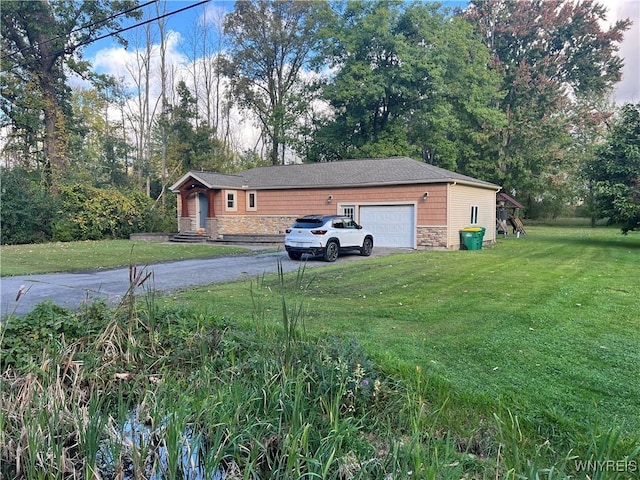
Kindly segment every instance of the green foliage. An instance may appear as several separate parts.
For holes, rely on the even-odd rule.
[[[156,133],[158,137],[158,149],[165,145],[166,164],[169,171],[176,172],[184,172],[190,170],[202,170],[222,172],[230,171],[233,161],[233,156],[215,136],[216,131],[200,120],[198,112],[196,99],[186,86],[185,82],[180,80],[176,88],[178,99],[177,104],[168,106],[166,114],[157,122]],[[162,152],[156,152],[157,161],[161,161]]]
[[[95,80],[96,76],[90,70],[90,65],[78,56],[85,43],[99,36],[100,32],[117,30],[124,18],[137,18],[142,14],[132,7],[137,3],[129,0],[98,0],[90,2],[81,2],[73,0],[62,0],[54,3],[42,1],[17,1],[4,4],[0,16],[2,26],[1,37],[3,54],[1,67],[3,74],[0,78],[3,94],[0,106],[19,136],[25,152],[36,148],[38,142],[42,142],[44,155],[23,159],[27,163],[26,167],[35,167],[29,161],[34,159],[39,161],[49,187],[63,180],[68,162],[67,152],[69,131],[74,129],[69,105],[70,91],[66,81],[68,72],[73,72],[86,79]],[[122,13],[114,16],[113,11]]]
[[[409,156],[468,174],[483,174],[492,169],[487,150],[496,140],[496,132],[504,123],[503,114],[494,107],[499,97],[499,76],[489,69],[490,59],[488,49],[477,40],[470,26],[459,18],[449,16],[435,5],[380,1],[376,2],[348,2],[343,12],[337,12],[335,21],[323,31],[325,44],[322,57],[338,70],[324,87],[322,97],[332,105],[333,115],[316,130],[309,155],[311,160],[324,161],[345,158],[395,156]]]
[[[620,115],[614,124],[604,145],[599,148],[594,159],[587,167],[587,175],[591,181],[595,182],[598,210],[601,217],[609,217],[611,222],[621,226],[623,233],[640,229],[640,104],[627,104],[621,110]]]
[[[103,325],[106,312],[105,304],[97,303],[89,306],[79,314],[56,305],[50,301],[41,303],[25,316],[5,318],[0,326],[2,354],[0,361],[0,369],[3,371],[9,367],[20,370],[31,367],[40,355],[55,356],[60,349],[67,344],[75,342]]]
[[[65,183],[87,183],[96,187],[115,187],[122,188],[126,187],[130,180],[127,174],[128,158],[131,148],[124,137],[125,132],[121,123],[109,120],[107,112],[112,109],[114,100],[124,103],[124,94],[117,85],[107,82],[101,82],[100,88],[86,89],[75,88],[71,98],[72,113],[74,120],[69,133],[69,162],[73,167],[68,173]]]
[[[74,323],[50,344],[29,344],[16,371],[4,368],[0,393],[0,473],[8,478],[36,478],[45,470],[49,478],[79,477],[168,478],[276,478],[377,479],[397,478],[612,479],[635,478],[640,444],[635,424],[610,428],[622,418],[636,423],[637,400],[635,336],[636,298],[624,270],[633,264],[633,241],[610,230],[531,228],[523,239],[507,239],[480,254],[424,252],[329,266],[315,270],[313,281],[304,280],[306,273],[262,277],[256,287],[241,283],[184,291],[173,301],[158,298],[148,289],[145,302],[134,299],[139,281],[133,282],[127,306],[109,312],[99,305],[82,311],[83,323]],[[38,313],[48,332],[65,328],[45,304]],[[35,318],[23,331],[11,333],[12,339],[38,329]],[[303,314],[305,322],[291,315],[284,321],[284,312]],[[527,282],[527,293],[510,286]],[[315,333],[311,336],[296,328],[304,326]],[[29,364],[43,366],[23,374]]]
[[[95,240],[107,238],[128,238],[131,233],[144,230],[145,211],[150,207],[151,200],[138,192],[127,196],[113,188],[105,189],[100,189],[85,185],[78,184],[61,187],[59,191],[60,206],[56,218],[52,240],[59,241],[86,240]]]
[[[638,376],[638,355],[633,346],[639,337],[634,326],[640,299],[639,287],[627,277],[636,267],[639,244],[636,232],[624,237],[611,228],[592,229],[581,227],[556,228],[527,226],[527,235],[518,239],[511,235],[474,257],[463,251],[443,255],[436,252],[410,253],[313,269],[314,279],[306,296],[305,328],[309,332],[354,336],[385,371],[411,372],[419,364],[428,380],[429,411],[446,404],[440,415],[450,430],[467,431],[481,428],[501,401],[526,420],[525,436],[541,434],[556,450],[585,442],[578,437],[585,419],[596,420],[604,427],[620,427],[627,434],[637,431],[639,388],[627,379]],[[222,315],[249,322],[253,302],[238,294],[238,284],[200,288],[179,293],[175,301]],[[265,279],[261,302],[272,323],[280,324],[280,300],[275,279]]]
[[[0,205],[0,231],[2,244],[16,244],[45,242],[51,239],[54,224],[53,220],[57,205],[57,198],[51,196],[38,180],[38,176],[20,168],[9,170],[2,168],[0,172],[0,183],[2,190]]]
[[[285,150],[298,118],[308,110],[308,100],[305,93],[305,83],[302,79],[302,69],[307,65],[310,56],[316,48],[318,40],[317,33],[322,21],[322,13],[327,6],[322,2],[314,1],[302,2],[291,0],[282,1],[261,0],[254,2],[237,2],[232,13],[225,19],[225,31],[229,40],[229,61],[226,66],[226,74],[231,79],[233,92],[240,106],[254,113],[259,121],[259,126],[268,145],[268,157],[271,164],[283,164]]]
[[[565,203],[572,200],[572,180],[577,177],[574,152],[579,141],[576,137],[581,131],[582,115],[575,115],[574,109],[585,98],[602,98],[620,78],[623,60],[617,55],[618,45],[630,24],[628,20],[620,21],[605,31],[606,8],[597,2],[543,1],[518,2],[506,0],[472,1],[461,15],[469,21],[486,44],[494,58],[494,67],[503,77],[501,89],[505,94],[500,103],[500,108],[507,119],[507,125],[501,131],[493,157],[496,168],[486,179],[501,185],[509,192],[513,192],[526,208],[544,215],[556,214],[551,207],[552,202]]]

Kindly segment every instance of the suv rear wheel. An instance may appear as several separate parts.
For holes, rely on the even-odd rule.
[[[302,254],[303,253],[290,251],[288,254],[289,258],[293,260],[300,260]]]
[[[324,254],[324,260],[328,262],[334,262],[338,258],[339,252],[339,246],[336,241],[332,240],[327,243],[326,248]]]

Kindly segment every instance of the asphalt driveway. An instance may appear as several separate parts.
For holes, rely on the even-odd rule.
[[[56,304],[71,309],[76,309],[84,302],[102,299],[111,305],[117,305],[129,289],[129,267],[114,269],[72,273],[42,274],[8,277],[1,277],[0,282],[0,301],[2,318],[9,314],[24,315],[40,302],[50,299]],[[156,291],[164,293],[198,285],[202,285],[254,278],[265,273],[276,273],[279,260],[285,273],[297,270],[302,263],[290,260],[285,252],[259,252],[255,255],[222,257],[210,259],[198,259],[149,265],[146,270],[152,273],[151,285]],[[336,263],[356,261],[366,258],[358,255],[346,255],[340,257]],[[381,256],[400,250],[394,249],[375,248],[372,256]],[[306,268],[329,265],[321,260],[311,259],[306,264]],[[21,288],[24,292],[17,302],[16,297]]]

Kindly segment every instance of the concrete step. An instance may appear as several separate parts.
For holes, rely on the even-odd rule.
[[[172,236],[169,240],[170,242],[181,243],[205,243],[210,240],[210,236],[197,232],[188,231],[186,232],[180,232]]]

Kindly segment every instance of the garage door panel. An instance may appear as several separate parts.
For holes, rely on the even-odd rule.
[[[360,223],[374,234],[374,242],[376,246],[393,247],[414,247],[414,205],[394,205],[392,206],[364,206],[360,207]]]

